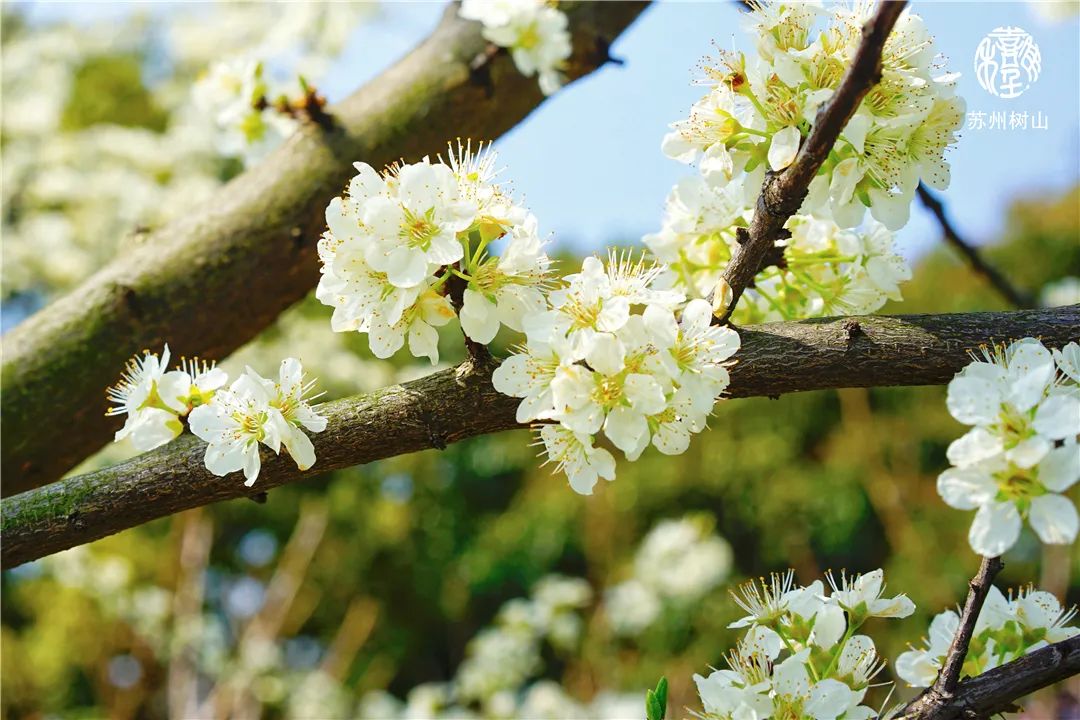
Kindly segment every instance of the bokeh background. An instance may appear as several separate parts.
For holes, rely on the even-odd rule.
[[[576,495],[539,463],[527,431],[516,431],[321,476],[271,492],[263,505],[240,499],[165,519],[2,575],[0,710],[5,717],[150,718],[183,715],[193,703],[238,717],[431,717],[483,628],[510,624],[517,597],[541,605],[537,583],[553,574],[584,579],[592,592],[558,611],[577,618],[566,633],[534,639],[536,658],[514,690],[517,703],[534,691],[533,715],[636,718],[644,689],[667,675],[675,717],[698,708],[690,675],[720,665],[735,636],[724,627],[740,614],[727,593],[743,580],[791,567],[805,584],[830,569],[862,572],[883,566],[890,588],[915,600],[916,616],[870,627],[883,655],[892,659],[922,635],[931,616],[958,601],[977,561],[965,543],[969,518],[944,506],[934,490],[947,445],[964,430],[945,412],[943,387],[838,391],[721,403],[707,431],[676,459],[649,452],[588,498]],[[8,329],[100,267],[136,235],[207,201],[243,165],[217,152],[212,127],[192,108],[190,86],[212,61],[256,48],[272,48],[271,72],[303,72],[334,101],[375,75],[430,31],[444,4],[5,4],[2,19],[2,325]],[[974,8],[964,3],[915,3],[957,71],[970,111],[1040,111],[1050,119],[1047,130],[968,130],[953,154],[954,182],[944,199],[959,229],[1019,286],[1056,305],[1078,301],[1065,278],[1080,275],[1080,32],[1074,4],[997,3]],[[666,190],[688,170],[659,153],[659,138],[701,92],[690,84],[694,66],[711,45],[744,47],[734,3],[659,3],[612,48],[627,64],[607,68],[561,92],[497,145],[508,177],[556,240],[564,268],[607,245],[632,245],[658,227]],[[328,309],[309,298],[224,364],[270,370],[282,356],[299,355],[332,400],[424,374],[428,365],[374,360],[361,337],[332,334]],[[640,574],[633,559],[643,538],[662,521],[686,518],[706,535],[723,537],[731,551],[703,573],[691,598],[664,604],[646,626],[624,633],[606,591]],[[916,276],[883,312],[946,312],[1005,308],[998,296],[941,244],[933,219],[919,210],[898,238]],[[979,38],[1000,25],[1023,25],[1043,49],[1043,76],[1014,102],[992,98],[975,83],[970,66]],[[1034,582],[1072,602],[1080,601],[1080,558],[1074,548],[1043,548],[1028,532],[1006,558],[1002,588]],[[1041,695],[1030,717],[1077,717],[1077,687]],[[116,462],[133,452],[115,444],[75,472]],[[460,341],[444,331],[444,363],[461,358]]]

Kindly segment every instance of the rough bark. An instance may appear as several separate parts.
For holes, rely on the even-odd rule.
[[[506,52],[497,52],[482,39],[479,25],[458,19],[454,3],[434,33],[388,71],[327,111],[335,122],[330,129],[309,123],[269,159],[226,185],[207,206],[141,239],[129,241],[115,260],[79,287],[9,332],[3,339],[2,404],[4,435],[1,469],[5,496],[52,482],[107,441],[116,427],[104,417],[104,388],[114,382],[129,356],[168,341],[177,352],[221,359],[272,322],[280,312],[312,290],[318,278],[315,244],[324,227],[323,209],[354,172],[352,162],[362,160],[379,167],[403,157],[412,161],[444,150],[447,141],[456,137],[494,139],[521,121],[543,100],[535,78],[523,78]],[[569,78],[581,77],[605,62],[609,45],[647,5],[643,2],[568,3],[575,52],[568,69]]]
[[[716,321],[727,322],[743,293],[763,266],[787,220],[798,211],[807,194],[809,186],[831,151],[843,128],[855,112],[867,92],[880,80],[882,52],[889,34],[906,5],[906,0],[887,0],[879,5],[875,14],[864,26],[860,45],[834,94],[818,111],[812,128],[791,165],[779,172],[767,172],[744,243],[736,247],[731,261],[725,269],[719,287],[713,292]]]
[[[222,478],[209,474],[202,461],[205,444],[190,435],[120,465],[70,479],[7,499],[2,508],[0,567],[7,568],[183,510],[231,498],[258,495],[278,486],[323,472],[431,448],[440,448],[465,438],[514,428],[517,400],[500,394],[491,386],[487,365],[475,370],[469,363],[415,381],[323,405],[329,420],[327,430],[313,437],[318,459],[313,471],[300,473],[289,458],[264,452],[262,473],[253,487],[246,488],[239,473]],[[740,328],[742,348],[731,371],[731,397],[766,396],[828,388],[944,384],[970,360],[968,353],[982,344],[1038,335],[1048,346],[1059,347],[1080,336],[1080,305],[1066,308],[1015,312],[820,319]]]
[[[989,718],[1008,711],[1014,711],[1017,700],[1080,673],[1080,635],[1032,652],[1018,659],[975,677],[961,681],[953,694],[932,716],[917,708],[908,707],[897,716],[897,720],[925,720],[931,717],[943,720],[971,720]]]

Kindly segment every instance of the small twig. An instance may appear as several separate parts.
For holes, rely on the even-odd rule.
[[[750,287],[788,218],[798,210],[806,196],[810,184],[827,157],[842,130],[872,86],[880,80],[883,48],[892,29],[906,5],[906,0],[887,0],[880,4],[875,14],[862,29],[862,40],[849,67],[832,97],[819,109],[813,126],[792,164],[778,173],[767,172],[749,230],[749,241],[737,247],[714,293],[715,323],[726,323],[744,291]]]
[[[950,647],[941,670],[935,683],[905,708],[905,713],[910,713],[910,717],[925,720],[937,720],[954,699],[960,681],[960,677],[977,621],[995,576],[1000,572],[1004,565],[999,557],[982,559],[979,570],[969,584],[969,592],[961,615],[959,627]]]
[[[960,236],[947,216],[944,206],[941,200],[920,183],[918,190],[918,195],[922,203],[935,217],[941,227],[944,238],[955,250],[961,254],[976,274],[980,275],[1005,299],[1013,306],[1021,309],[1035,307],[1034,299],[1030,294],[1013,286],[1001,272],[985,261],[977,248]]]

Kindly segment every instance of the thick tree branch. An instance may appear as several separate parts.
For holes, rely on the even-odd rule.
[[[517,400],[494,391],[489,374],[468,364],[411,382],[323,405],[329,420],[327,430],[313,437],[318,459],[313,472],[301,473],[287,456],[264,453],[263,470],[255,486],[247,489],[238,473],[222,478],[210,474],[203,465],[204,443],[189,435],[121,465],[73,478],[8,499],[2,506],[0,567],[7,568],[174,513],[213,502],[262,493],[283,484],[309,478],[319,473],[445,445],[467,438],[514,428]],[[731,397],[766,396],[828,388],[943,384],[970,361],[969,352],[982,344],[1036,335],[1055,348],[1080,336],[1080,305],[1063,308],[1014,312],[821,319],[740,328],[742,346],[731,372]]]
[[[1032,693],[1055,684],[1080,673],[1080,636],[1076,636],[1032,652],[1016,660],[993,669],[976,677],[961,681],[950,699],[938,708],[933,716],[921,712],[909,705],[895,720],[922,720],[931,717],[947,720],[962,720],[989,718],[1001,713],[1014,711],[1018,700]]]
[[[976,273],[980,275],[1008,302],[1016,308],[1028,308],[1035,307],[1036,303],[1031,295],[1014,287],[1002,273],[986,261],[976,247],[961,237],[949,219],[941,200],[927,189],[924,184],[918,186],[918,195],[922,203],[935,217],[941,227],[944,239],[961,255]]]
[[[313,288],[318,277],[315,243],[325,226],[324,208],[354,173],[352,162],[362,160],[379,167],[403,157],[413,161],[444,150],[446,141],[458,136],[490,140],[509,130],[543,101],[536,79],[521,76],[506,52],[490,52],[477,24],[459,19],[454,3],[433,35],[378,78],[327,111],[335,121],[327,129],[310,122],[266,161],[225,186],[207,206],[122,249],[115,260],[76,289],[4,335],[1,410],[3,416],[2,493],[8,495],[51,482],[109,440],[115,423],[104,418],[104,388],[113,383],[128,357],[146,348],[158,348],[167,340],[177,352],[221,359],[245,342]],[[575,52],[568,66],[569,78],[580,77],[608,60],[607,48],[647,5],[643,2],[568,3]]]
[[[733,255],[714,294],[717,322],[727,322],[745,289],[750,286],[786,222],[802,205],[811,182],[824,162],[844,127],[868,91],[880,80],[882,51],[889,34],[906,5],[906,0],[885,0],[863,28],[861,44],[834,94],[819,110],[812,128],[791,165],[777,173],[767,172],[746,240],[735,248]]]
[[[947,716],[949,705],[955,698],[963,667],[979,616],[994,579],[1004,566],[1000,558],[982,558],[979,570],[969,584],[969,590],[961,616],[959,626],[946,656],[941,670],[935,682],[904,709],[910,717],[922,720],[936,720]]]

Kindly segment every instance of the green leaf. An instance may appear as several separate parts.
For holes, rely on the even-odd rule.
[[[646,714],[647,720],[664,720],[666,714],[668,685],[666,678],[662,677],[659,681],[655,690],[648,690],[646,694]]]

